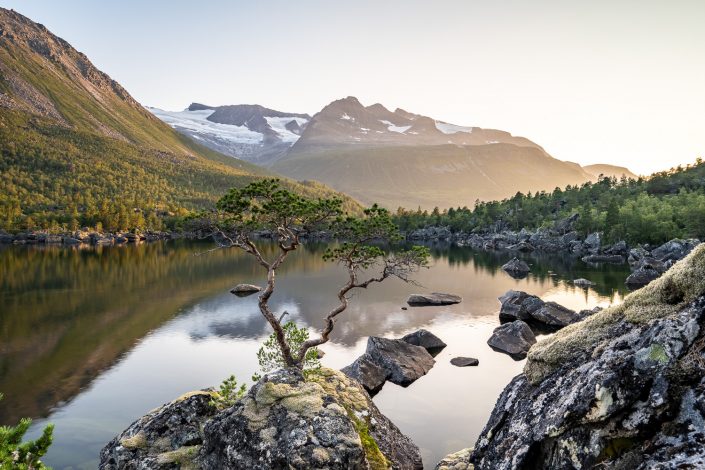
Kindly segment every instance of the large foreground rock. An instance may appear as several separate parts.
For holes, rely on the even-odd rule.
[[[472,453],[465,461],[474,463],[476,468],[498,470],[546,468],[584,469],[593,468],[648,469],[705,468],[705,281],[705,246],[698,248],[655,281],[626,297],[623,303],[596,313],[581,322],[567,327],[531,348],[523,374],[518,376],[504,389]]]
[[[499,316],[500,320],[507,321],[521,320],[526,321],[532,319],[532,314],[545,303],[537,296],[528,294],[522,291],[510,290],[498,298],[501,304]]]
[[[521,359],[525,357],[532,345],[536,343],[536,338],[528,324],[519,320],[496,327],[487,343],[494,349],[504,352],[517,359]]]
[[[358,383],[335,370],[323,369],[306,380],[299,370],[283,369],[268,375],[252,387],[246,396],[231,407],[220,411],[208,404],[210,393],[198,392],[159,408],[134,423],[105,447],[101,453],[100,468],[106,470],[129,469],[245,469],[258,470],[281,469],[373,469],[382,468],[405,469],[422,469],[421,458],[417,446],[380,412]]]
[[[462,302],[462,297],[453,294],[441,293],[432,293],[430,294],[413,294],[409,296],[407,303],[412,306],[438,306],[456,304]]]
[[[531,315],[534,320],[550,327],[561,328],[581,320],[582,318],[580,314],[557,303],[552,301],[549,301],[544,303],[541,307],[535,310]]]

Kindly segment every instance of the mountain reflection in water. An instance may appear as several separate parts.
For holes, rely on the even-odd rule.
[[[233,373],[243,382],[257,369],[255,353],[270,329],[258,312],[256,296],[238,298],[227,292],[236,282],[263,284],[264,273],[250,258],[234,249],[194,256],[212,247],[206,243],[180,241],[117,247],[77,248],[10,246],[0,248],[0,389],[6,396],[0,407],[0,424],[9,424],[26,415],[36,419],[32,436],[47,422],[56,423],[55,442],[44,461],[56,468],[95,468],[100,448],[137,417],[187,391],[212,386]],[[415,276],[421,287],[392,280],[355,294],[347,311],[339,317],[331,342],[325,345],[324,365],[340,368],[363,352],[367,335],[397,337],[422,327],[431,330],[449,344],[430,373],[406,389],[388,383],[374,399],[380,409],[421,447],[426,466],[432,467],[444,454],[473,444],[502,388],[520,371],[523,364],[489,349],[485,342],[498,322],[498,296],[510,289],[521,289],[578,310],[620,301],[626,290],[622,287],[629,270],[623,266],[591,267],[570,258],[525,256],[533,271],[525,280],[513,280],[500,268],[513,254],[478,252],[463,248],[434,245],[432,267]],[[318,328],[323,314],[336,304],[335,292],[345,277],[340,267],[320,260],[324,245],[312,244],[290,257],[280,273],[272,304],[277,312],[287,310],[298,324]],[[464,301],[456,306],[401,309],[407,296],[414,291],[441,291],[463,295]],[[448,361],[457,354],[480,358],[480,367],[463,369],[452,367]],[[565,282],[583,276],[598,284],[592,289],[577,288]]]

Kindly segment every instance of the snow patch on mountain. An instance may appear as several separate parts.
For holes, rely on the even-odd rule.
[[[282,142],[293,144],[299,139],[299,135],[287,129],[286,125],[293,121],[297,123],[300,126],[304,126],[308,121],[307,119],[295,117],[273,117],[265,116],[265,118],[270,127],[278,134]]]
[[[175,112],[162,110],[157,108],[146,108],[160,119],[176,129],[186,131],[200,136],[203,141],[203,135],[242,144],[258,144],[262,142],[263,138],[262,134],[251,130],[244,126],[239,126],[210,122],[207,118],[214,113],[214,109],[210,109],[191,111],[186,110]],[[285,129],[284,131],[295,136],[295,140],[299,137]],[[285,119],[287,123],[293,119]]]
[[[453,134],[462,132],[463,133],[472,133],[472,127],[468,127],[456,125],[439,121],[435,121],[435,125],[437,129],[445,134]]]
[[[387,120],[380,120],[380,122],[386,126],[389,131],[399,133],[404,133],[413,126],[410,125],[406,126],[397,126],[395,125],[391,122]]]

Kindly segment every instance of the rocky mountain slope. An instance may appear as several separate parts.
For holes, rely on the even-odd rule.
[[[208,147],[224,154],[264,166],[268,166],[285,154],[292,144],[298,140],[310,119],[310,115],[280,112],[257,105],[236,105],[213,107],[193,102],[186,110],[178,112],[170,112],[155,108],[148,108],[153,114],[181,133]]]
[[[134,100],[122,86],[94,66],[86,56],[42,26],[11,10],[0,9],[0,170],[0,228],[22,228],[53,223],[61,224],[79,218],[80,224],[96,218],[102,200],[111,207],[124,203],[126,212],[201,208],[212,203],[230,187],[243,184],[271,173],[246,162],[217,153],[177,133]],[[287,185],[312,194],[334,194],[330,189],[314,184],[304,186],[288,181]],[[96,217],[81,216],[95,212]]]

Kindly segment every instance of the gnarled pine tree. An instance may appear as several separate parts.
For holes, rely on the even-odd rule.
[[[346,310],[351,292],[394,277],[406,282],[411,282],[411,275],[428,264],[429,251],[421,246],[394,252],[387,252],[378,245],[399,241],[401,237],[387,210],[375,205],[363,211],[361,216],[343,215],[341,199],[309,199],[282,188],[275,178],[252,183],[242,188],[231,189],[218,203],[215,210],[198,218],[196,227],[201,234],[212,236],[220,248],[238,248],[252,256],[267,272],[267,282],[259,297],[259,309],[272,328],[286,366],[302,368],[308,350],[328,342],[334,328],[336,317]],[[337,292],[338,305],[324,315],[324,324],[319,336],[306,340],[294,351],[289,344],[280,317],[269,307],[269,301],[275,289],[277,272],[292,251],[297,250],[306,236],[320,230],[329,230],[332,236],[340,242],[329,247],[323,255],[325,260],[338,263],[346,269],[347,280]],[[273,259],[266,259],[259,247],[257,233],[272,233],[279,249]]]

